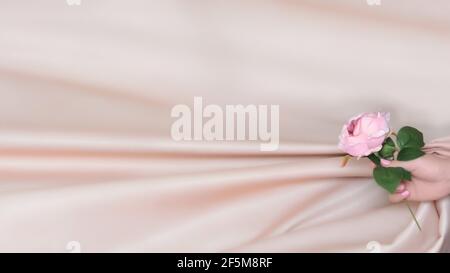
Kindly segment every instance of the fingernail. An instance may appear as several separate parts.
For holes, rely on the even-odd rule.
[[[391,161],[385,159],[381,159],[381,164],[384,166],[389,166],[391,163]]]
[[[396,192],[398,192],[399,193],[404,191],[406,187],[404,184],[400,184],[396,190]]]
[[[406,198],[407,197],[411,194],[410,193],[408,190],[403,191],[402,193],[400,193],[402,197]]]

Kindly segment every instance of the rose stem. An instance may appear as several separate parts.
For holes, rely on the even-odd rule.
[[[347,156],[344,156],[342,160],[341,167],[345,167],[348,162],[351,158],[351,156],[349,155],[345,155]]]
[[[408,201],[405,201],[406,206],[407,206],[409,211],[413,218],[420,232],[421,231],[422,231],[421,227],[415,215],[410,206]]]

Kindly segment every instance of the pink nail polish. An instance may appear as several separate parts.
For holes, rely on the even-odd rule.
[[[402,193],[400,193],[402,197],[406,197],[405,198],[409,196],[410,194],[411,193],[407,190],[403,191]]]
[[[385,166],[389,166],[391,163],[391,161],[385,159],[381,159],[381,165]]]

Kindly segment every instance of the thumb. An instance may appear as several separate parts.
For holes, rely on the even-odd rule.
[[[381,161],[381,165],[384,167],[401,167],[408,171],[413,172],[417,167],[417,162],[416,160],[408,161],[396,161],[398,160],[391,161],[383,159]]]

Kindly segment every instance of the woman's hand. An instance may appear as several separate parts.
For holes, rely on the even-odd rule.
[[[411,172],[412,174],[412,180],[402,182],[397,189],[396,193],[391,194],[389,198],[391,202],[399,202],[405,199],[413,201],[430,201],[440,199],[450,194],[450,159],[445,159],[433,154],[428,154],[415,160],[409,161],[392,161],[382,160],[382,165],[385,167],[401,167]]]

